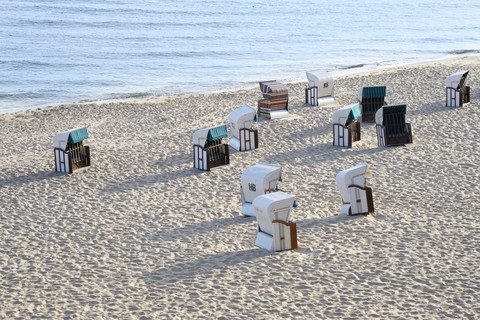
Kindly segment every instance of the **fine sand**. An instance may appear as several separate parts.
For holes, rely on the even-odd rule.
[[[144,101],[50,107],[0,116],[0,319],[44,318],[49,319],[278,319],[480,319],[480,107],[480,56],[473,56],[400,67],[335,78],[335,105],[315,107],[303,104],[305,83],[288,84],[291,116],[281,120],[261,120],[255,125],[259,132],[260,148],[249,152],[231,152],[230,164],[205,172],[193,168],[192,135],[196,129],[226,124],[229,112],[244,105],[256,106],[260,89],[215,94],[179,96]],[[256,218],[241,216],[240,179],[243,170],[259,162],[283,165],[282,190],[295,196],[299,205],[290,217],[297,223],[299,250],[271,253],[255,246]],[[388,104],[407,103],[407,121],[412,125],[413,144],[397,147],[378,147],[374,124],[362,124],[362,139],[350,149],[332,146],[331,112],[355,101],[359,86],[386,85]],[[335,180],[336,173],[360,163],[368,163],[373,176],[367,183],[373,190],[375,213],[368,216],[339,216],[341,201]],[[52,138],[56,133],[83,125],[88,127],[92,166],[70,174],[55,173]],[[445,108],[445,77],[463,69],[471,70],[466,82],[471,88],[471,102],[460,108]]]

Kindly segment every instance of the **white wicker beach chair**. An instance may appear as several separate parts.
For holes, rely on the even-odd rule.
[[[341,194],[343,204],[341,208],[341,214],[356,215],[365,215],[374,212],[372,189],[366,186],[366,177],[370,176],[367,166],[367,164],[360,164],[356,166],[340,172],[336,177],[336,182]]]
[[[63,172],[72,173],[73,171],[82,167],[90,166],[90,151],[89,146],[83,145],[83,141],[88,138],[88,135],[86,127],[82,127],[62,132],[54,136],[53,140],[55,160],[55,170],[58,172]]]
[[[309,104],[315,106],[330,104],[334,104],[334,99],[333,95],[334,91],[334,81],[332,76],[330,73],[322,71],[315,71],[313,72],[306,72],[307,78],[309,82],[308,86],[305,90],[305,98],[306,104]]]
[[[446,88],[446,107],[459,107],[466,103],[470,102],[470,87],[465,85],[466,78],[468,74],[469,70],[464,70],[455,73],[447,77],[445,82]]]
[[[249,106],[244,106],[234,110],[229,114],[230,132],[231,135],[229,144],[233,148],[238,151],[245,151],[252,150],[258,148],[258,130],[252,129],[252,125],[257,119],[257,114],[256,110]]]
[[[228,137],[228,132],[226,127],[224,124],[223,126],[201,129],[194,132],[193,137],[194,169],[195,168],[202,170],[208,171],[212,168],[223,165],[229,164],[229,148],[228,144],[223,143],[223,138]]]
[[[283,192],[280,191],[256,197],[253,204],[258,225],[258,230],[255,245],[270,251],[277,251],[288,250],[297,248],[297,239],[296,224],[289,221],[290,213],[295,205],[295,197]]]
[[[361,140],[361,133],[360,131],[361,127],[360,122],[356,121],[357,119],[361,117],[361,110],[359,104],[350,104],[339,109],[335,111],[332,115],[333,137],[333,145],[336,146],[348,147],[351,148],[353,142]]]

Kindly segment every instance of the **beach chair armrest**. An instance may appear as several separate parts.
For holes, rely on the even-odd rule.
[[[281,220],[273,220],[272,223],[279,223],[284,225],[289,226],[293,223],[289,222],[288,222]]]
[[[366,190],[370,188],[369,187],[365,187],[357,185],[351,185],[347,187],[350,188],[357,188],[362,190]]]

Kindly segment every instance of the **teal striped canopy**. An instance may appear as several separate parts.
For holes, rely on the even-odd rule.
[[[351,110],[349,115],[349,119],[354,120],[362,116],[362,112],[359,104],[356,104]]]
[[[365,98],[374,98],[385,97],[386,95],[386,86],[376,86],[374,87],[364,87],[362,93],[362,97]]]
[[[88,138],[88,135],[86,127],[83,127],[69,133],[68,143],[72,144],[80,142]]]
[[[406,105],[391,105],[387,106],[384,106],[383,109],[383,115],[387,114],[398,113],[406,114]]]
[[[225,125],[209,129],[209,132],[207,137],[208,141],[213,141],[222,139],[228,137],[228,133],[226,125]]]

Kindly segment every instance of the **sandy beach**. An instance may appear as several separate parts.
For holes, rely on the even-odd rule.
[[[335,104],[317,107],[304,104],[305,83],[288,84],[290,118],[275,120],[261,119],[255,126],[259,132],[259,149],[248,152],[231,151],[230,164],[206,172],[193,168],[192,135],[196,129],[226,124],[229,112],[246,104],[255,107],[261,95],[259,88],[226,93],[178,96],[130,102],[58,106],[0,115],[0,258],[0,319],[8,319],[452,319],[480,319],[480,231],[479,206],[480,184],[480,55],[385,69],[335,78]],[[271,252],[254,246],[257,229],[255,218],[241,216],[240,179],[242,172],[259,161],[283,166],[282,190],[296,196],[298,205],[290,219],[297,223],[299,250]],[[391,104],[407,104],[407,122],[411,123],[414,143],[398,147],[378,147],[374,123],[362,124],[362,139],[350,149],[332,146],[331,113],[346,104],[355,103],[359,86],[387,85],[387,101]],[[368,163],[373,176],[367,181],[373,192],[376,213],[366,216],[340,216],[341,198],[335,182],[336,173],[360,163]],[[70,174],[55,173],[52,138],[56,133],[84,125],[88,130],[93,165]],[[466,82],[471,88],[471,102],[459,108],[445,108],[445,77],[464,68],[470,71]]]

